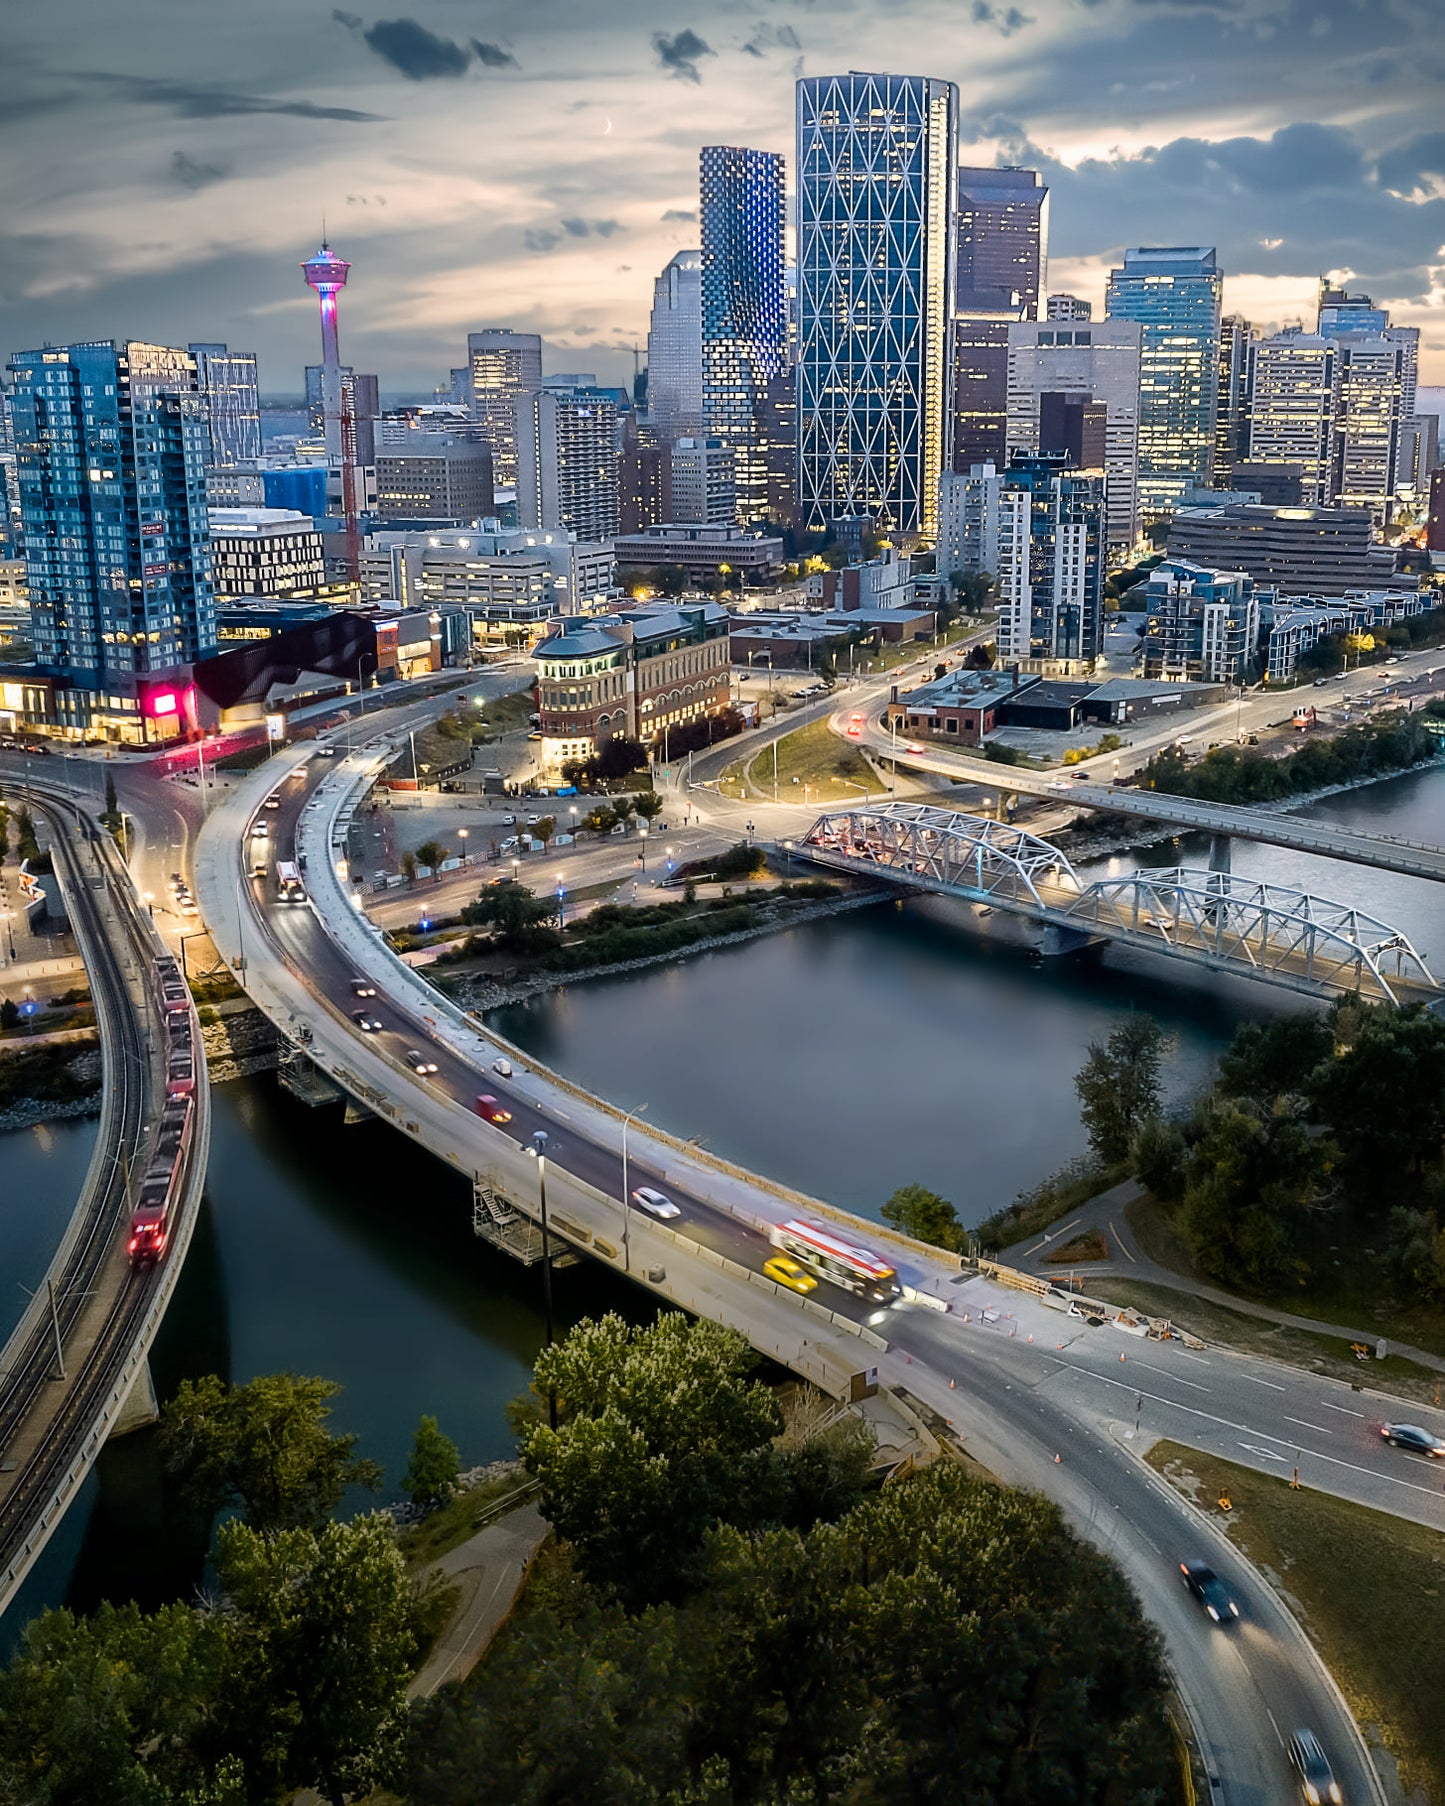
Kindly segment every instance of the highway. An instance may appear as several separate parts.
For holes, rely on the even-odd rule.
[[[350,1092],[464,1170],[495,1174],[521,1202],[530,1203],[536,1169],[518,1146],[545,1124],[552,1219],[576,1245],[623,1266],[625,1233],[633,1274],[687,1307],[746,1325],[755,1343],[828,1385],[870,1363],[954,1422],[967,1447],[1005,1479],[1037,1486],[1064,1505],[1076,1527],[1117,1556],[1164,1634],[1170,1663],[1195,1717],[1221,1800],[1264,1803],[1290,1795],[1281,1737],[1303,1723],[1322,1734],[1351,1802],[1382,1797],[1348,1714],[1305,1637],[1266,1584],[1221,1543],[1210,1525],[1138,1461],[1142,1441],[1162,1434],[1278,1473],[1298,1442],[1304,1482],[1436,1523],[1439,1506],[1410,1461],[1383,1447],[1370,1420],[1394,1408],[1311,1376],[1210,1348],[1191,1365],[1177,1346],[1145,1344],[1024,1300],[868,1225],[857,1236],[888,1252],[921,1303],[880,1313],[825,1285],[832,1322],[757,1278],[768,1220],[826,1209],[632,1123],[628,1184],[654,1183],[681,1206],[680,1235],[620,1206],[620,1118],[449,1008],[379,940],[339,880],[331,855],[375,755],[313,762],[298,779],[281,775],[307,755],[290,751],[212,816],[200,840],[197,886],[212,932],[231,958],[244,957],[246,987],[284,1029],[309,1031],[315,1056]],[[240,838],[270,784],[280,783],[284,806],[270,813],[279,847],[305,853],[311,904],[283,906],[241,874]],[[1236,1632],[1216,1632],[1183,1593],[1176,1563],[1203,1554],[1238,1588],[1246,1617]],[[513,1117],[505,1126],[482,1122],[474,1106],[479,1092],[492,1093]],[[400,1063],[407,1048],[422,1048],[440,1071],[420,1080]],[[375,1036],[357,1029],[352,1014],[373,1008],[385,1026]],[[886,1350],[855,1336],[862,1316],[876,1323]],[[351,996],[355,977],[376,983],[376,1000]],[[495,1057],[512,1061],[509,1080],[489,1070]],[[1141,1400],[1142,1440],[1127,1442]]]

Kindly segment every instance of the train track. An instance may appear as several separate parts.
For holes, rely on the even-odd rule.
[[[86,1467],[104,1438],[119,1387],[172,1280],[184,1241],[156,1268],[132,1270],[125,1249],[133,1181],[144,1172],[148,1134],[158,1119],[166,1080],[155,1056],[161,1037],[159,1010],[147,978],[160,947],[111,838],[70,798],[48,791],[36,801],[50,820],[69,882],[67,903],[88,974],[102,1041],[106,1085],[96,1153],[46,1285],[6,1346],[0,1378],[0,1611],[40,1550],[77,1486],[77,1466]],[[134,995],[96,892],[108,891],[138,981]],[[203,1173],[207,1136],[192,1137],[185,1183],[189,1197]],[[206,1103],[198,1026],[193,1023],[197,1064],[197,1107]],[[58,1376],[57,1338],[65,1357],[65,1379]]]

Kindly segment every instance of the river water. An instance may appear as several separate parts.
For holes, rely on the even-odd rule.
[[[943,1192],[972,1223],[1084,1149],[1071,1081],[1088,1044],[1129,1008],[1153,1012],[1172,1036],[1167,1087],[1176,1098],[1198,1085],[1239,1021],[1301,1006],[1292,995],[1131,954],[1046,962],[950,902],[885,904],[628,977],[582,983],[494,1014],[494,1024],[548,1063],[626,1108],[646,1102],[650,1120],[812,1193],[872,1216],[895,1186],[916,1180]],[[521,1391],[542,1335],[539,1280],[472,1238],[467,1185],[380,1123],[343,1128],[339,1108],[312,1113],[263,1077],[218,1088],[206,1210],[153,1359],[162,1397],[185,1376],[214,1370],[236,1380],[288,1367],[341,1382],[334,1420],[384,1465],[393,1498],[418,1417],[432,1411],[471,1464],[511,1453],[504,1406]],[[163,1481],[151,1432],[113,1444],[0,1629],[1,1642],[46,1603],[183,1596],[200,1578],[207,1526],[193,1524]],[[1331,896],[1381,915],[1445,965],[1445,913],[1438,890],[1422,882],[1263,847],[1235,846],[1235,871]],[[1322,801],[1314,814],[1439,845],[1445,838],[1445,770],[1430,770]],[[33,1135],[3,1138],[0,1157],[41,1203],[46,1221],[62,1222],[88,1154],[87,1125],[58,1125],[47,1132],[69,1156],[45,1155]],[[645,1312],[643,1297],[586,1264],[557,1276],[558,1322],[607,1308]],[[51,1244],[12,1214],[12,1247],[0,1277],[35,1283]],[[1207,847],[1188,838],[1119,859],[1117,865],[1205,864]]]

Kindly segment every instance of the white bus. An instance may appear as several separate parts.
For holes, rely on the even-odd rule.
[[[299,869],[294,862],[282,860],[277,862],[275,870],[276,892],[279,902],[303,903],[307,898]]]
[[[772,1228],[769,1240],[820,1277],[879,1304],[888,1304],[900,1295],[901,1287],[895,1270],[887,1261],[870,1250],[843,1240],[841,1236],[818,1225],[797,1220],[792,1220]]]

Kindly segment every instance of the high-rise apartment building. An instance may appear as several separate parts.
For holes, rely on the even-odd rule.
[[[1111,272],[1107,292],[1106,318],[1137,321],[1142,327],[1139,446],[1139,485],[1141,509],[1146,520],[1170,512],[1186,489],[1208,487],[1212,475],[1218,390],[1222,278],[1212,247],[1140,247],[1126,250],[1123,266]]]
[[[1087,322],[1092,319],[1092,303],[1064,292],[1047,296],[1046,304],[1046,318],[1051,321],[1076,321]]]
[[[986,462],[965,473],[945,470],[940,479],[935,569],[945,578],[964,575],[995,574],[998,568],[999,498],[1005,479],[996,466]]]
[[[313,595],[324,587],[326,578],[322,537],[311,517],[294,510],[259,507],[219,508],[212,503],[209,508],[213,585],[218,602],[252,599],[288,599]]]
[[[516,491],[517,524],[520,529],[565,529],[582,541],[598,542],[614,540],[619,530],[618,433],[616,409],[611,401],[539,390],[517,402]]]
[[[517,405],[542,387],[541,336],[504,329],[491,329],[467,335],[468,365],[470,372],[470,402],[473,418],[484,427],[493,456],[493,479],[498,488],[513,488],[517,481]]]
[[[1418,497],[1427,496],[1430,491],[1432,474],[1440,463],[1439,416],[1432,414],[1412,416],[1402,424],[1397,472],[1397,488],[1402,491],[1408,488]]]
[[[492,514],[494,503],[491,449],[483,443],[445,433],[415,432],[407,434],[405,444],[381,446],[376,457],[377,511],[383,521],[421,520],[443,525],[466,526]]]
[[[1309,505],[1327,505],[1332,499],[1334,480],[1338,345],[1332,340],[1298,331],[1290,331],[1250,344],[1247,387],[1248,461],[1251,467],[1298,467],[1302,501]]]
[[[1388,512],[1398,488],[1398,460],[1403,422],[1407,417],[1407,385],[1413,398],[1410,350],[1399,332],[1341,333],[1334,341],[1339,356],[1335,459],[1331,500],[1345,507],[1366,507],[1380,521]]]
[[[1105,496],[1103,476],[1065,471],[1056,460],[1020,458],[1011,463],[998,486],[982,485],[982,500],[997,512],[982,527],[983,544],[995,551],[994,577],[999,598],[997,646],[1000,660],[1040,660],[1093,664],[1101,647],[1105,561]]]
[[[18,353],[9,364],[21,510],[29,577],[33,637],[38,671],[53,680],[53,722],[74,732],[96,725],[133,741],[178,722],[182,710],[177,688],[155,680],[214,650],[216,638],[205,479],[209,439],[205,399],[197,392],[195,361],[183,348],[103,341]]]
[[[980,461],[1005,461],[1009,330],[1012,323],[1037,320],[1047,267],[1048,190],[1034,170],[963,167],[958,172],[954,346],[954,469],[965,470]]]
[[[717,437],[694,438],[684,437],[671,444],[666,520],[670,523],[735,525],[737,510],[733,450]]]
[[[1144,678],[1181,681],[1244,683],[1256,659],[1260,624],[1260,606],[1254,583],[1246,573],[1215,571],[1178,558],[1163,562],[1151,571],[1145,589],[1147,616],[1142,652]]]
[[[694,249],[676,253],[656,280],[648,337],[648,416],[663,441],[701,433],[703,419],[702,253]]]
[[[955,84],[931,78],[856,73],[803,79],[797,86],[798,280],[799,340],[797,392],[799,513],[807,527],[820,527],[836,516],[867,514],[904,535],[934,536],[939,478],[952,446],[953,223],[958,96]]]
[[[1249,353],[1253,335],[1249,322],[1239,315],[1230,315],[1221,320],[1213,477],[1216,487],[1230,487],[1235,466],[1248,457],[1249,425],[1248,388]]]
[[[738,147],[712,146],[703,148],[700,158],[702,408],[704,432],[731,451],[736,492],[736,518],[746,524],[771,518],[771,478],[776,458],[769,438],[766,400],[770,384],[786,371],[788,360],[788,301],[785,274],[785,165],[782,155]]]
[[[261,457],[262,445],[260,426],[257,359],[254,352],[231,351],[224,343],[193,343],[187,347],[196,364],[198,390],[205,397],[211,443],[210,462],[213,467],[226,469],[253,462]]]
[[[1048,443],[1043,433],[1047,396],[1049,418],[1071,432],[1065,411],[1070,405],[1079,410],[1079,431],[1082,435],[1086,403],[1102,407],[1103,447],[1097,463],[1106,475],[1108,549],[1119,556],[1129,552],[1139,528],[1137,489],[1142,327],[1125,319],[1090,322],[1055,320],[1014,324],[1008,330],[1008,361],[1006,446],[1009,457],[1072,451],[1075,464],[1085,464],[1084,441]]]

